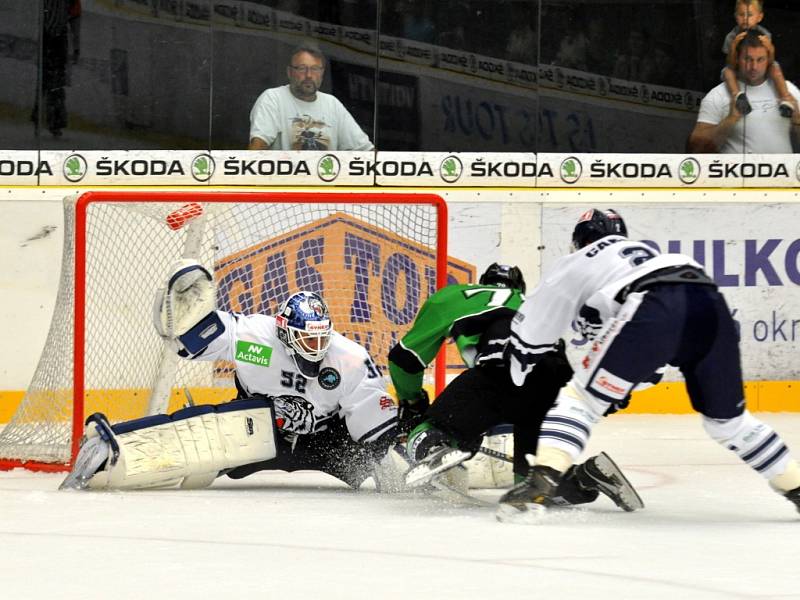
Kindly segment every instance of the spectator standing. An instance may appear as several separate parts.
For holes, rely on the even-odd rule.
[[[762,35],[755,29],[747,32],[738,45],[738,65],[737,72],[742,86],[746,86],[752,111],[745,117],[737,106],[736,100],[724,82],[712,89],[702,101],[696,125],[689,138],[688,147],[689,152],[752,153],[792,153],[792,141],[797,142],[800,131],[800,116],[798,109],[800,90],[791,83],[786,84],[791,94],[789,102],[793,110],[791,119],[784,119],[776,109],[779,103],[774,81],[767,77],[769,54]]]
[[[613,70],[613,59],[610,52],[603,50],[607,45],[608,35],[606,31],[605,22],[603,18],[599,15],[585,17],[586,27],[587,55],[586,56],[586,70],[591,73],[603,75],[610,75]]]
[[[587,67],[588,47],[588,40],[583,30],[579,27],[568,32],[562,39],[560,43],[559,48],[553,63],[562,67],[586,71]]]
[[[749,114],[752,108],[745,91],[740,88],[737,73],[737,47],[748,31],[752,30],[757,32],[767,50],[769,57],[768,75],[775,85],[775,91],[780,101],[778,107],[781,116],[791,118],[793,110],[790,93],[780,65],[775,60],[775,50],[772,44],[770,32],[759,23],[764,19],[763,6],[761,0],[737,0],[735,12],[736,26],[727,35],[724,41],[722,50],[726,57],[727,65],[723,70],[722,75],[728,90],[737,103],[737,109],[744,115]]]
[[[70,13],[74,0],[44,0],[43,8],[41,64],[41,95],[44,105],[46,127],[55,138],[60,138],[67,123],[66,98],[65,89],[67,82],[67,63],[69,42],[68,33],[68,24]],[[31,118],[38,135],[40,121],[39,109],[40,97],[37,93]]]
[[[421,0],[405,0],[402,11],[403,19],[403,37],[409,40],[432,44],[436,42],[437,35],[436,26],[430,14],[432,3],[428,3]]]
[[[674,57],[674,48],[668,43],[664,41],[660,41],[655,44],[653,52],[653,68],[651,82],[655,84],[664,85],[679,88],[685,87],[685,79],[684,75],[678,67],[677,62]]]
[[[70,38],[71,61],[73,65],[78,63],[80,52],[80,28],[82,9],[81,0],[71,0],[68,12],[69,16],[68,23]]]
[[[514,3],[511,6],[511,14],[513,26],[509,34],[505,49],[506,56],[508,60],[530,65],[538,65],[538,38],[535,27],[538,18],[530,4]]]

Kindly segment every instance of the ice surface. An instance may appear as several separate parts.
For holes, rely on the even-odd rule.
[[[791,504],[770,490],[765,481],[704,435],[698,416],[620,415],[609,417],[596,428],[589,452],[605,450],[617,461],[641,493],[647,508],[637,513],[624,513],[604,497],[586,508],[551,511],[540,525],[530,526],[497,523],[493,508],[449,505],[431,497],[377,495],[373,490],[352,491],[332,478],[318,473],[261,473],[239,481],[220,479],[208,490],[92,493],[56,490],[64,475],[34,474],[19,470],[0,474],[0,599],[25,599],[276,598],[353,599],[606,599],[800,599],[800,517]],[[760,414],[800,453],[800,414]],[[497,498],[499,490],[478,491],[482,498]]]

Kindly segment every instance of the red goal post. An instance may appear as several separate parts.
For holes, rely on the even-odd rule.
[[[65,199],[64,247],[58,295],[47,341],[30,386],[13,417],[0,433],[0,470],[20,467],[46,471],[67,470],[77,453],[86,415],[104,411],[113,422],[182,407],[190,394],[195,403],[217,402],[232,398],[232,364],[182,362],[165,349],[152,324],[153,296],[176,259],[195,258],[214,270],[218,306],[222,310],[272,313],[287,295],[302,288],[320,292],[329,304],[335,329],[366,346],[379,366],[385,366],[389,348],[409,329],[420,306],[429,295],[447,283],[447,207],[441,196],[426,193],[364,192],[307,192],[149,191],[94,191]],[[446,365],[443,350],[425,376],[438,393],[444,386]]]

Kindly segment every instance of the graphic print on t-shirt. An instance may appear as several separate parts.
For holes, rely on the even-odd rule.
[[[292,141],[291,150],[328,150],[330,147],[330,139],[325,130],[329,127],[324,121],[315,120],[310,115],[303,115],[291,119],[291,137]]]

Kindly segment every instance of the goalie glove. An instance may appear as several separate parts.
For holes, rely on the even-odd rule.
[[[225,327],[215,310],[215,289],[211,273],[197,261],[189,259],[183,259],[174,264],[165,287],[157,290],[154,305],[154,324],[159,336],[172,342],[177,342],[178,349],[185,349],[191,356],[199,353],[224,332]]]

